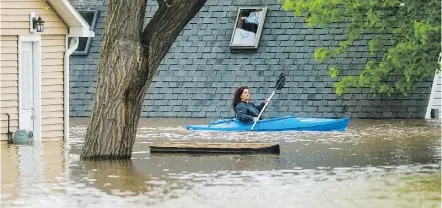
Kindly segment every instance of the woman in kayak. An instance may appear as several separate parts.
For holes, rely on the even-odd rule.
[[[253,121],[258,121],[258,116],[260,112],[264,106],[269,100],[270,99],[267,99],[258,106],[254,105],[253,103],[249,101],[250,97],[250,89],[246,86],[241,86],[235,90],[232,102],[232,106],[235,112],[235,118],[245,123]]]

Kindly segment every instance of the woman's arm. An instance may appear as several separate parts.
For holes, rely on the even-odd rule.
[[[235,109],[236,113],[235,115],[236,119],[237,119],[241,121],[246,123],[252,121],[253,121],[253,117],[248,115],[247,114],[247,107],[243,105],[239,104],[238,104]]]
[[[261,111],[265,105],[265,102],[261,102],[263,103],[260,103],[260,105],[254,107],[260,112],[261,112]]]
[[[261,103],[259,103],[261,104],[257,106],[253,104],[256,109],[260,112],[261,112],[261,111],[265,105],[265,104],[269,102],[269,98],[265,99],[265,101]]]

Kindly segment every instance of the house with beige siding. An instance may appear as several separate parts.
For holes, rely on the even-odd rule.
[[[93,37],[94,35],[87,23],[67,0],[1,0],[1,29],[0,33],[1,49],[1,86],[0,90],[1,96],[1,140],[8,140],[8,132],[15,133],[17,129],[27,130],[33,133],[34,142],[60,140],[68,137],[69,129],[69,57],[78,47],[79,37]]]

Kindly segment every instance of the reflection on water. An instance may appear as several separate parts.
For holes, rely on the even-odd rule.
[[[103,161],[99,162],[93,161],[86,161],[82,164],[84,165],[82,169],[74,169],[71,173],[73,179],[79,181],[86,182],[95,186],[108,194],[116,194],[116,192],[119,192],[133,195],[137,195],[146,192],[147,188],[144,184],[144,182],[149,180],[149,177],[145,175],[138,171],[131,161],[118,160],[116,161]]]
[[[132,159],[128,161],[80,161],[79,157],[86,129],[87,120],[74,118],[71,122],[71,137],[69,143],[65,145],[61,142],[46,142],[40,145],[24,146],[1,144],[1,187],[2,207],[148,207],[267,207],[271,206],[292,207],[440,207],[441,195],[440,164],[441,140],[440,123],[430,122],[422,120],[352,120],[347,132],[331,132],[327,133],[313,132],[192,132],[185,130],[185,124],[200,124],[210,122],[206,120],[196,120],[146,119],[141,121]],[[184,140],[195,142],[225,141],[234,142],[254,141],[265,142],[279,142],[281,146],[281,155],[225,155],[149,154],[149,144],[165,141],[182,141]]]

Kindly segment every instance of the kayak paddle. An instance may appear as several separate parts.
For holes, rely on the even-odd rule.
[[[281,72],[280,76],[279,76],[277,81],[273,92],[269,98],[269,101],[266,103],[261,111],[258,116],[258,121],[260,117],[264,111],[274,94],[275,94],[276,90],[279,90],[284,86],[285,82],[286,79],[284,74],[282,73]],[[256,120],[250,130],[251,131],[252,131],[254,127],[257,122]]]

